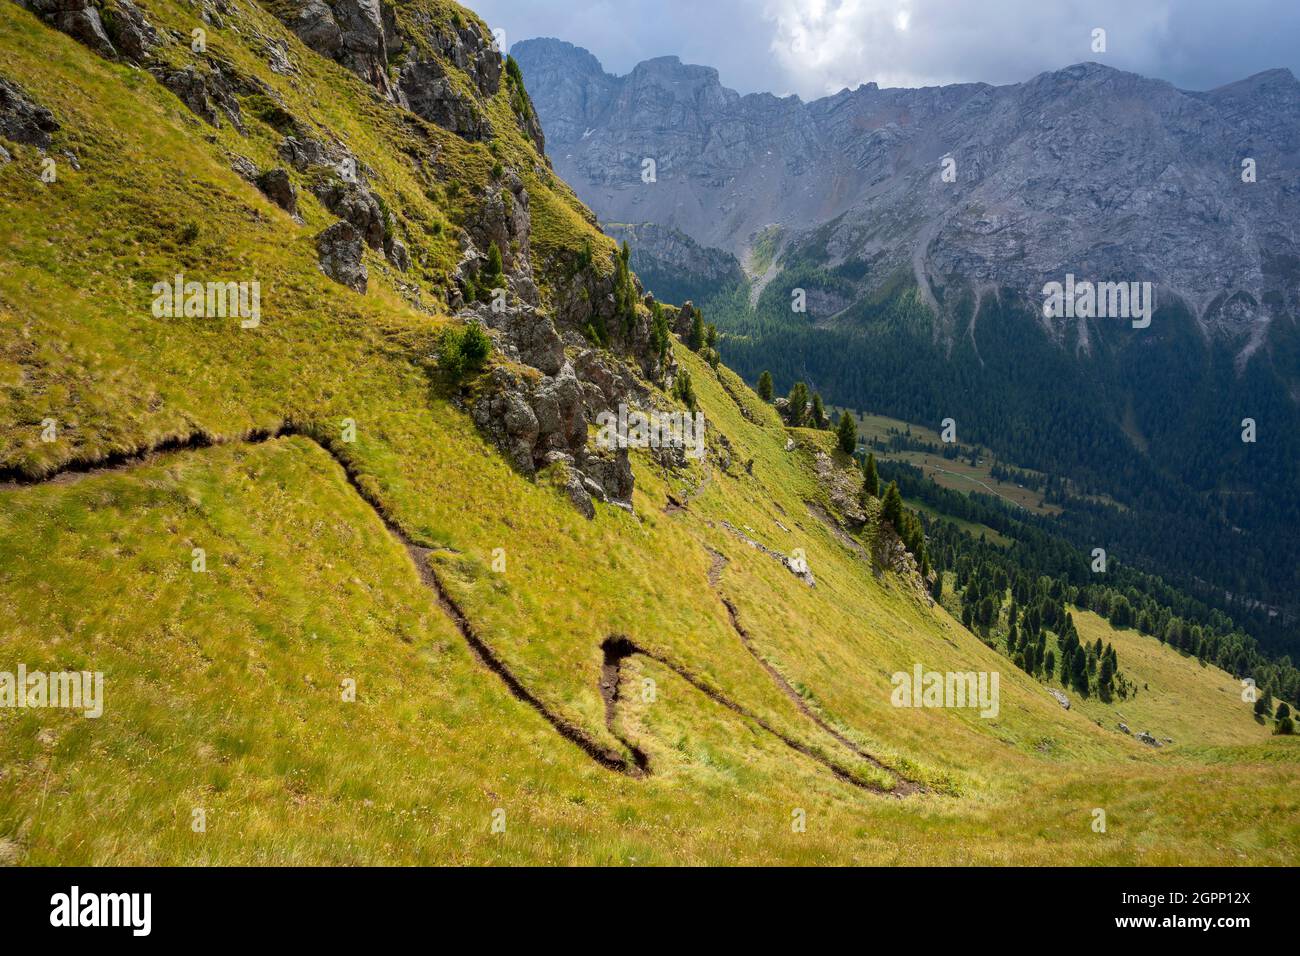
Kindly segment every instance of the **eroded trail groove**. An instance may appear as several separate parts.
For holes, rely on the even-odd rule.
[[[621,679],[619,672],[623,660],[635,654],[643,656],[667,668],[717,704],[752,722],[791,749],[829,770],[839,779],[858,788],[881,794],[902,796],[897,787],[891,790],[877,786],[856,776],[851,769],[782,732],[757,714],[725,696],[676,663],[636,644],[623,635],[613,635],[601,645],[606,655],[606,667],[613,667],[612,681],[616,687]],[[607,719],[612,719],[612,709],[617,697],[612,701],[607,697]],[[650,771],[648,760],[644,771]]]
[[[621,697],[621,662],[637,653],[665,666],[713,701],[759,726],[791,749],[828,769],[838,778],[863,790],[900,796],[920,789],[828,727],[769,665],[757,656],[736,619],[733,605],[723,598],[743,643],[816,724],[873,765],[894,775],[900,783],[891,791],[862,780],[848,768],[782,732],[756,714],[707,685],[684,668],[617,635],[602,642],[603,660],[599,683],[608,730],[629,752],[631,759],[591,737],[585,730],[555,712],[529,690],[482,638],[450,594],[429,560],[436,550],[417,543],[396,523],[382,503],[367,490],[355,465],[330,442],[302,427],[286,421],[275,429],[254,430],[230,439],[199,432],[167,439],[152,446],[112,454],[96,460],[71,460],[35,477],[15,467],[0,469],[0,491],[46,484],[64,484],[97,474],[128,471],[167,454],[234,444],[256,446],[276,439],[298,437],[313,442],[340,467],[350,488],[374,512],[393,539],[406,551],[419,577],[462,636],[474,657],[485,667],[497,675],[514,697],[530,706],[560,734],[603,767],[635,778],[651,774],[649,756],[617,729],[617,705]],[[710,573],[710,581],[716,588],[716,573]]]
[[[811,707],[808,703],[775,667],[758,653],[751,636],[741,623],[736,605],[720,591],[721,575],[727,564],[727,559],[718,552],[712,552],[713,561],[708,574],[708,580],[727,610],[730,621],[742,644],[749,653],[769,675],[773,681],[807,718],[842,745],[865,761],[895,778],[896,784],[891,793],[900,797],[924,791],[922,786],[886,764],[836,729]]]

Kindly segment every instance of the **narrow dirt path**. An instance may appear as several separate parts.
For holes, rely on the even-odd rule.
[[[602,643],[603,660],[598,686],[605,705],[606,727],[627,750],[632,760],[592,738],[586,731],[554,711],[526,687],[476,631],[429,561],[434,550],[413,541],[365,487],[354,464],[328,441],[289,421],[272,430],[254,430],[231,439],[198,433],[92,461],[72,460],[41,476],[32,476],[16,468],[0,469],[0,492],[44,484],[66,484],[99,474],[128,471],[168,454],[232,444],[259,445],[276,439],[298,437],[313,442],[340,467],[351,489],[375,514],[393,539],[406,551],[422,583],[432,592],[439,606],[455,626],[476,659],[502,681],[513,696],[530,706],[559,733],[601,766],[632,777],[647,777],[651,771],[648,754],[617,730],[617,705],[620,699],[622,660],[638,653],[666,667],[715,702],[759,726],[792,749],[830,770],[835,776],[856,787],[878,793],[901,795],[919,788],[885,790],[861,780],[847,768],[780,731],[753,712],[726,697],[677,664],[639,646],[623,636],[611,636]],[[760,662],[794,698],[805,714],[864,759],[898,777],[902,786],[903,778],[826,726],[817,715],[811,712],[783,679],[760,658]],[[726,560],[716,554],[708,579],[716,587]],[[735,616],[734,606],[724,599],[743,644],[757,657]]]
[[[513,696],[532,707],[563,737],[576,745],[601,766],[626,774],[636,774],[636,767],[622,755],[591,738],[584,730],[553,711],[527,688],[481,638],[451,596],[428,560],[433,550],[418,544],[407,535],[362,485],[356,468],[330,444],[309,431],[286,422],[274,430],[251,432],[237,438],[228,440],[197,433],[189,437],[92,462],[70,462],[49,475],[37,479],[13,469],[0,472],[0,491],[41,484],[64,484],[94,475],[131,470],[166,454],[230,444],[258,445],[279,438],[300,437],[312,442],[339,464],[350,487],[376,515],[392,537],[408,554],[422,583],[432,591],[440,607],[456,627],[476,659],[500,678]]]
[[[818,713],[810,707],[808,703],[775,667],[758,653],[751,636],[741,623],[735,604],[720,591],[721,575],[727,564],[725,556],[713,551],[713,562],[708,575],[708,579],[727,611],[732,625],[743,646],[769,675],[773,681],[807,718],[842,745],[870,764],[895,778],[896,784],[890,793],[899,797],[925,791],[922,786],[886,764],[836,729]]]
[[[641,655],[667,668],[716,703],[752,722],[788,747],[831,771],[837,778],[855,787],[879,794],[894,795],[895,791],[882,788],[859,778],[847,767],[780,731],[760,716],[722,694],[676,663],[638,645],[623,635],[613,635],[602,644],[606,662],[603,670],[609,677],[602,676],[602,690],[607,679],[612,687],[618,688],[622,662],[633,655]],[[606,696],[607,718],[612,724],[617,695]],[[644,772],[650,773],[649,759],[641,751],[620,737],[626,745],[645,759]]]

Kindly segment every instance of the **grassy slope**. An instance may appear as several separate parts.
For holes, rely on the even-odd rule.
[[[105,62],[4,3],[0,28],[4,67],[64,123],[55,145],[76,148],[83,168],[43,187],[33,149],[0,171],[0,199],[15,223],[0,247],[0,463],[39,470],[195,430],[230,437],[291,418],[331,437],[344,416],[358,421],[357,443],[342,447],[370,492],[411,537],[435,548],[440,574],[479,632],[540,699],[611,746],[596,685],[602,638],[617,632],[671,660],[792,737],[879,783],[886,779],[803,716],[742,646],[708,577],[712,549],[729,559],[718,585],[765,656],[831,724],[932,790],[900,801],[859,791],[704,696],[659,663],[632,657],[627,679],[655,678],[656,700],[628,699],[619,715],[623,731],[651,754],[655,774],[635,781],[599,768],[475,662],[402,553],[326,453],[302,438],[171,454],[135,470],[0,493],[1,667],[91,667],[107,672],[108,712],[95,722],[52,711],[0,711],[0,858],[32,862],[1140,862],[1296,862],[1296,746],[1241,718],[1246,706],[1215,691],[1227,676],[1150,657],[1162,695],[1187,694],[1171,747],[1156,753],[1095,722],[1085,706],[1065,713],[1033,682],[890,575],[879,578],[805,507],[820,496],[807,447],[787,453],[781,425],[726,369],[721,372],[759,423],[747,422],[713,373],[678,345],[714,431],[728,435],[738,464],[666,474],[638,455],[636,517],[605,506],[587,523],[552,489],[514,474],[430,377],[426,361],[443,318],[410,308],[374,257],[370,293],[359,298],[319,276],[310,237],[330,219],[303,191],[305,225],[299,227],[228,170],[223,148],[269,165],[276,137],[250,119],[251,140],[205,128],[147,76]],[[397,157],[411,135],[350,76],[290,42],[304,76],[275,77],[232,30],[211,31],[213,48],[282,92],[295,113],[339,134],[375,172],[376,189],[423,218],[454,223],[465,211],[439,183],[423,182]],[[263,281],[263,327],[254,331],[216,320],[153,320],[148,286],[176,271]],[[920,661],[928,668],[1001,670],[1002,714],[993,722],[966,712],[892,709],[888,675]],[[598,237],[565,188],[528,173],[538,254]],[[449,171],[466,183],[482,183],[493,160],[486,148],[425,128]],[[723,519],[783,552],[803,547],[818,583],[814,590],[722,528]],[[447,268],[451,247],[422,233],[420,278]],[[501,101],[492,105],[504,156],[528,154]],[[187,7],[150,0],[154,23],[184,27]],[[38,423],[49,415],[61,423],[60,441],[41,444]],[[686,513],[662,512],[668,492],[694,496]],[[190,573],[190,548],[208,549],[209,574]],[[269,15],[248,12],[259,32],[288,36]],[[1108,834],[1090,832],[1092,807],[1109,810]],[[208,833],[189,830],[193,807],[210,809]],[[356,678],[358,702],[339,701],[338,681]],[[507,810],[507,833],[489,833],[492,808]],[[807,833],[790,831],[792,808],[808,810]],[[494,548],[506,549],[506,573],[490,570]],[[189,221],[201,225],[195,243],[176,239]],[[829,437],[800,432],[803,447]]]

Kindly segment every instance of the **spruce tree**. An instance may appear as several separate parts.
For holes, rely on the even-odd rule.
[[[864,478],[863,494],[875,497],[879,497],[879,480],[874,453],[869,452],[863,466]]]
[[[806,384],[802,382],[796,382],[788,395],[789,407],[788,413],[791,425],[797,427],[804,425],[807,416],[808,396],[808,390]]]
[[[812,423],[815,428],[822,429],[826,428],[827,420],[823,403],[819,393],[814,392],[812,399]]]
[[[837,433],[838,445],[841,451],[848,455],[852,455],[856,448],[857,437],[855,420],[851,414],[845,413],[840,418]]]
[[[902,528],[902,522],[903,506],[900,492],[895,481],[891,481],[887,487],[883,497],[882,512],[882,517],[890,523],[897,534]]]
[[[769,371],[764,370],[760,375],[758,380],[757,391],[760,398],[764,401],[770,403],[773,399],[773,382],[772,377]]]
[[[692,322],[688,338],[688,345],[691,350],[697,352],[704,346],[706,334],[703,320],[702,313],[698,308],[694,308]]]

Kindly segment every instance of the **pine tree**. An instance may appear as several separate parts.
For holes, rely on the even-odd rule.
[[[838,445],[841,451],[848,455],[852,455],[856,448],[857,441],[856,424],[852,415],[845,413],[840,418],[837,430]]]
[[[807,416],[808,396],[808,390],[806,384],[802,382],[796,382],[788,395],[789,407],[788,414],[791,426],[798,427],[804,425]]]
[[[772,377],[769,371],[765,370],[760,374],[758,381],[757,391],[760,398],[764,401],[770,403],[773,398],[773,382]]]
[[[671,342],[669,334],[668,321],[661,304],[655,301],[652,314],[652,337],[655,348],[661,364],[668,354]]]
[[[882,517],[889,522],[897,533],[902,527],[902,518],[903,508],[901,496],[896,481],[890,481],[883,496]]]
[[[705,343],[706,333],[702,313],[698,308],[694,308],[692,322],[688,338],[688,346],[692,351],[699,352]]]
[[[682,402],[692,411],[696,410],[697,401],[691,377],[687,369],[680,368],[673,387],[673,396]]]
[[[814,426],[819,429],[824,429],[827,424],[827,419],[823,403],[819,393],[814,392],[812,399],[812,422]]]
[[[869,452],[863,466],[864,478],[863,494],[875,497],[879,497],[879,478],[876,463],[873,452]]]

